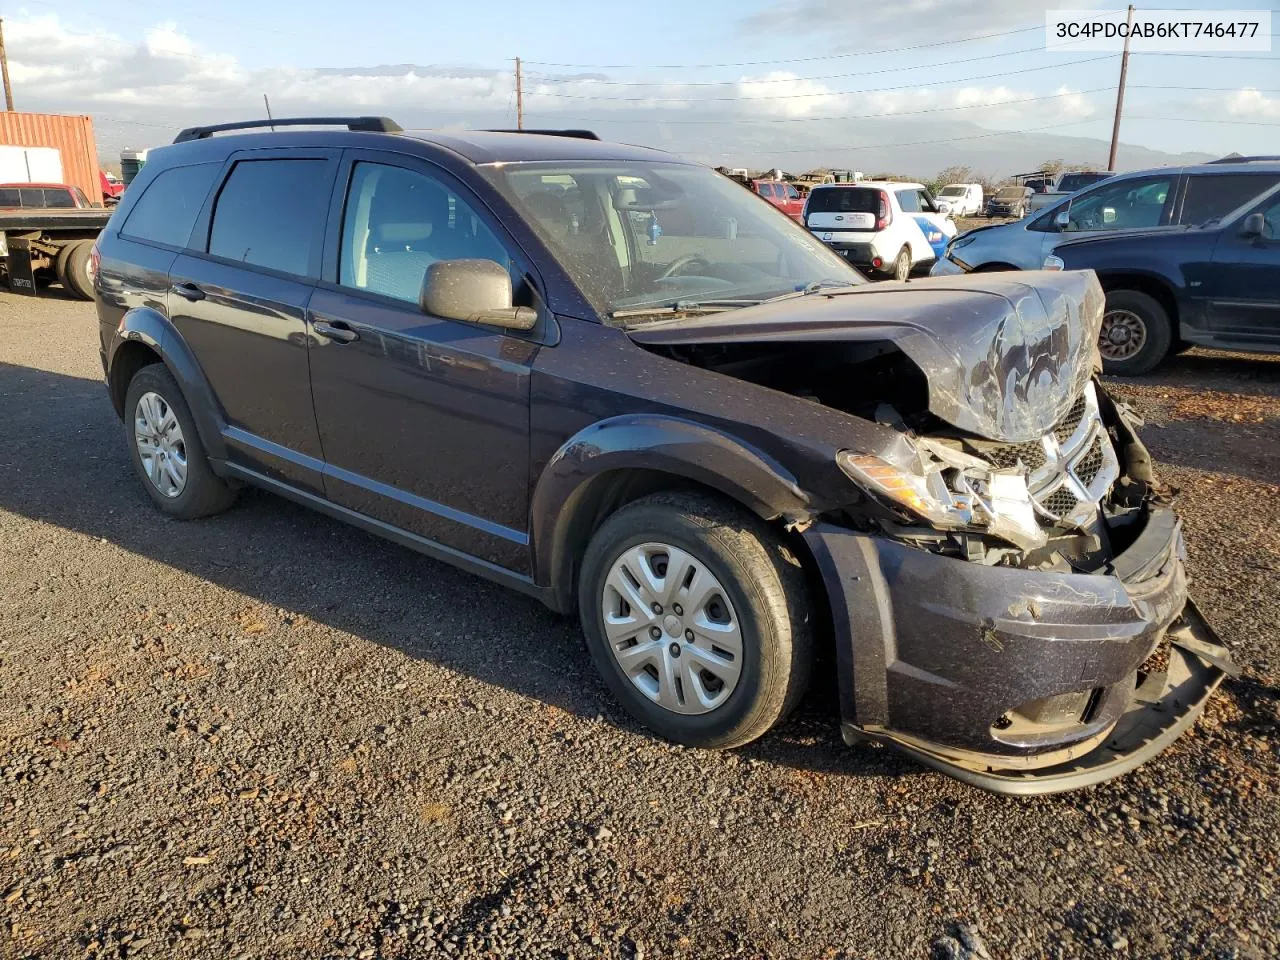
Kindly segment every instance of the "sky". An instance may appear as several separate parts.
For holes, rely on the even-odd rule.
[[[373,112],[443,126],[515,125],[513,57],[525,60],[525,126],[607,126],[610,132],[662,122],[678,151],[682,135],[745,131],[798,145],[821,124],[891,117],[907,139],[927,120],[966,121],[988,130],[1039,131],[1109,139],[1119,65],[1118,54],[1045,52],[1044,9],[1063,6],[1015,0],[899,0],[892,4],[864,4],[848,0],[655,0],[630,8],[576,0],[493,0],[478,4],[385,0],[362,9],[346,0],[285,0],[114,4],[62,0],[56,5],[18,6],[5,12],[5,36],[18,109],[85,113],[136,132],[137,143],[161,142],[174,126],[262,114],[262,93],[269,93],[275,113]],[[1273,38],[1271,53],[1194,57],[1135,52],[1130,63],[1122,141],[1160,150],[1280,154],[1280,42]],[[1209,9],[1274,9],[1268,0],[1200,4]],[[1072,7],[1100,6],[1090,0],[1073,0]]]

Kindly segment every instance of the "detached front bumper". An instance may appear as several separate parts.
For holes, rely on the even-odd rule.
[[[830,597],[840,673],[845,740],[874,739],[889,742],[934,767],[984,789],[1017,794],[1051,793],[1099,782],[1132,770],[1188,729],[1231,664],[1227,652],[1188,599],[1179,523],[1171,510],[1156,507],[1130,547],[1112,561],[1113,575],[1064,574],[982,566],[827,524],[816,525],[804,533],[820,567]],[[1167,666],[1146,662],[1169,639]]]

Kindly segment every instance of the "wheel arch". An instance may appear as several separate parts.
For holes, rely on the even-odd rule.
[[[122,318],[108,351],[107,380],[112,403],[118,415],[125,419],[125,399],[130,381],[141,368],[155,362],[163,363],[178,383],[193,417],[207,455],[214,461],[225,459],[225,446],[222,439],[223,422],[216,398],[189,346],[167,318],[152,308],[142,307],[128,311]]]
[[[1172,327],[1172,334],[1175,340],[1179,339],[1181,325],[1179,305],[1172,284],[1167,280],[1152,273],[1133,271],[1111,272],[1096,271],[1104,293],[1108,294],[1121,290],[1131,290],[1143,293],[1151,297],[1165,309]]]
[[[654,492],[681,489],[704,492],[723,498],[782,528],[810,518],[809,500],[790,474],[763,454],[711,428],[673,417],[628,416],[598,423],[578,433],[560,448],[536,483],[530,506],[534,578],[547,588],[555,608],[567,613],[575,608],[574,593],[581,555],[592,535],[609,515],[628,503]]]

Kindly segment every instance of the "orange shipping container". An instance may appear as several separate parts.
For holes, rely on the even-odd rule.
[[[65,182],[79,186],[91,202],[102,204],[100,173],[91,117],[84,115],[41,114],[0,111],[0,144],[30,147],[53,147],[60,151]]]

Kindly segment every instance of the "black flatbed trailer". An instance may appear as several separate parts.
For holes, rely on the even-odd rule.
[[[82,299],[92,299],[92,278],[88,265],[92,243],[110,219],[111,210],[96,208],[0,209],[0,270],[12,292],[32,296],[38,295],[38,280],[57,278],[69,292]]]

